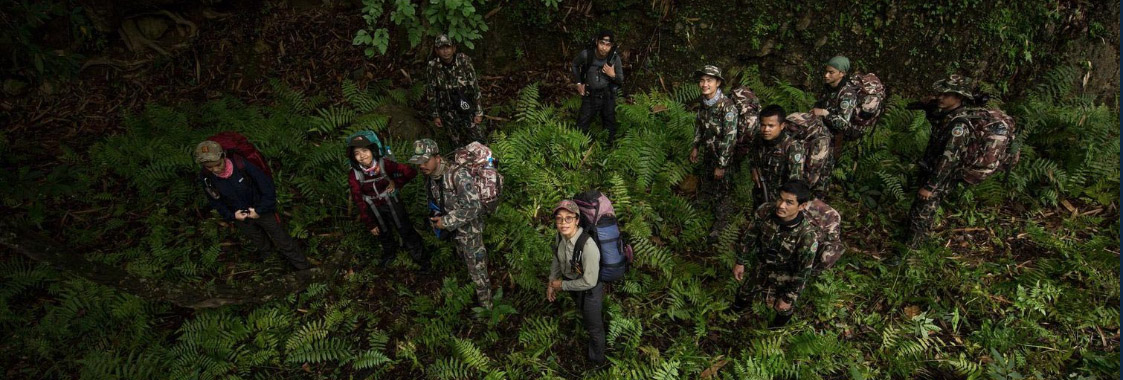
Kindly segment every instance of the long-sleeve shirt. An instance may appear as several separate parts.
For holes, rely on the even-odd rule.
[[[756,264],[768,284],[763,285],[789,291],[802,289],[812,271],[819,243],[819,235],[803,212],[787,226],[775,214],[777,206],[773,203],[765,203],[756,210],[756,218],[741,240],[736,262],[741,265],[746,265],[751,258],[757,258]]]
[[[276,194],[273,180],[255,165],[239,156],[231,155],[229,164],[236,166],[229,178],[221,178],[209,172],[202,173],[199,177],[200,184],[209,200],[210,206],[220,214],[227,221],[235,221],[235,212],[253,207],[258,214],[267,214],[276,212]]]
[[[441,165],[449,165],[435,178],[431,176],[427,182],[430,200],[438,204],[442,212],[441,221],[445,229],[449,231],[454,231],[481,217],[484,211],[478,189],[473,178],[466,167],[454,166],[447,161]],[[471,231],[477,233],[483,231]]]
[[[923,186],[926,190],[935,191],[945,188],[955,177],[958,173],[965,155],[971,136],[970,130],[971,126],[966,117],[968,109],[962,106],[949,112],[938,126],[934,126],[926,152],[925,161],[929,171]]]
[[[477,75],[469,57],[462,53],[455,53],[452,63],[446,64],[441,61],[439,57],[431,59],[428,63],[426,72],[428,80],[425,87],[425,94],[429,104],[431,117],[435,118],[440,117],[440,112],[459,109],[459,98],[462,94],[466,101],[471,101],[470,110],[474,116],[482,116],[481,93],[477,79]]]
[[[581,291],[591,289],[597,285],[599,273],[600,251],[596,244],[591,237],[586,240],[582,250],[581,260],[582,264],[580,274],[570,265],[578,238],[584,233],[584,229],[579,227],[575,235],[570,238],[559,237],[557,246],[551,265],[549,280],[553,281],[564,277],[562,284],[562,290],[569,291]]]
[[[806,179],[804,171],[804,160],[806,160],[806,150],[802,142],[792,137],[785,129],[780,136],[770,141],[759,139],[757,145],[751,151],[750,162],[754,175],[754,182],[759,190],[765,190],[762,200],[769,203],[779,197],[779,189],[787,180]]]
[[[396,190],[400,190],[417,175],[417,171],[408,165],[401,164],[388,159],[383,159],[379,174],[371,175],[364,175],[364,182],[360,182],[356,176],[355,170],[349,171],[349,182],[352,200],[360,211],[360,220],[369,228],[376,227],[377,221],[364,197],[372,197],[372,202],[376,207],[387,203],[386,198],[378,196],[385,191],[392,181]]]
[[[857,90],[847,77],[844,77],[838,86],[833,87],[829,86],[825,86],[824,90],[815,106],[826,109],[829,113],[823,120],[826,125],[832,134],[836,135],[841,133],[848,139],[852,139],[860,137],[860,133],[852,128],[851,123],[852,117],[858,105],[858,95]]]
[[[607,62],[607,58],[599,58],[589,49],[583,49],[572,62],[571,72],[575,83],[585,83],[587,90],[598,90],[606,88],[611,84],[622,86],[624,79],[624,73],[619,53],[614,57],[611,64],[614,70],[615,77],[609,77],[601,71],[602,67]]]
[[[732,161],[733,149],[737,140],[737,129],[738,112],[732,100],[719,93],[714,96],[722,96],[708,106],[704,100],[696,117],[694,139],[692,147],[699,150],[701,154],[710,154],[720,168],[726,168]]]

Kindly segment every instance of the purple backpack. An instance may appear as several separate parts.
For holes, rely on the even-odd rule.
[[[580,225],[593,239],[600,250],[600,264],[599,281],[612,282],[622,279],[633,259],[632,247],[624,242],[621,236],[615,211],[610,200],[603,193],[594,190],[574,195],[573,200],[577,205],[580,211]]]

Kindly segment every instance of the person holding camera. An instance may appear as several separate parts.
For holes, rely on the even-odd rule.
[[[482,127],[483,113],[480,102],[481,94],[477,79],[477,75],[469,57],[463,53],[458,53],[456,47],[448,35],[442,34],[435,37],[434,50],[436,57],[428,61],[427,68],[428,83],[424,87],[434,125],[439,128],[445,128],[452,142],[457,146],[462,146],[474,141],[484,141],[486,134]]]
[[[437,143],[430,139],[422,139],[414,142],[414,150],[409,162],[416,165],[425,176],[428,202],[434,206],[429,223],[441,234],[450,234],[458,252],[465,261],[470,276],[475,286],[477,296],[481,306],[490,309],[492,305],[490,283],[487,267],[487,252],[483,242],[484,215],[485,210],[475,181],[466,167],[456,165],[451,161],[441,156]]]
[[[613,32],[606,30],[601,30],[593,41],[593,46],[582,50],[572,62],[572,72],[578,93],[583,98],[578,115],[577,128],[586,133],[594,117],[599,114],[603,128],[609,131],[608,145],[614,145],[617,127],[615,111],[617,91],[623,84],[624,76],[621,60],[617,51]]]
[[[233,222],[250,243],[246,248],[263,260],[273,248],[295,268],[302,271],[312,266],[301,252],[296,242],[283,227],[276,212],[276,194],[273,179],[255,165],[237,154],[227,154],[218,142],[207,140],[198,144],[194,151],[195,162],[204,168],[198,179],[214,210],[227,221]]]

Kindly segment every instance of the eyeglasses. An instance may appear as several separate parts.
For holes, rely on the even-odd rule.
[[[556,217],[555,220],[557,224],[567,224],[575,222],[578,218],[570,216],[568,217]]]

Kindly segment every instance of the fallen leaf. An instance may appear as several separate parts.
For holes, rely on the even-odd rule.
[[[717,359],[720,359],[712,365],[701,373],[701,379],[709,379],[714,377],[720,369],[726,365],[729,361],[721,358],[724,356],[718,356]]]
[[[920,314],[920,309],[918,306],[912,305],[913,306],[908,306],[904,308],[904,313],[910,318],[912,318]]]

